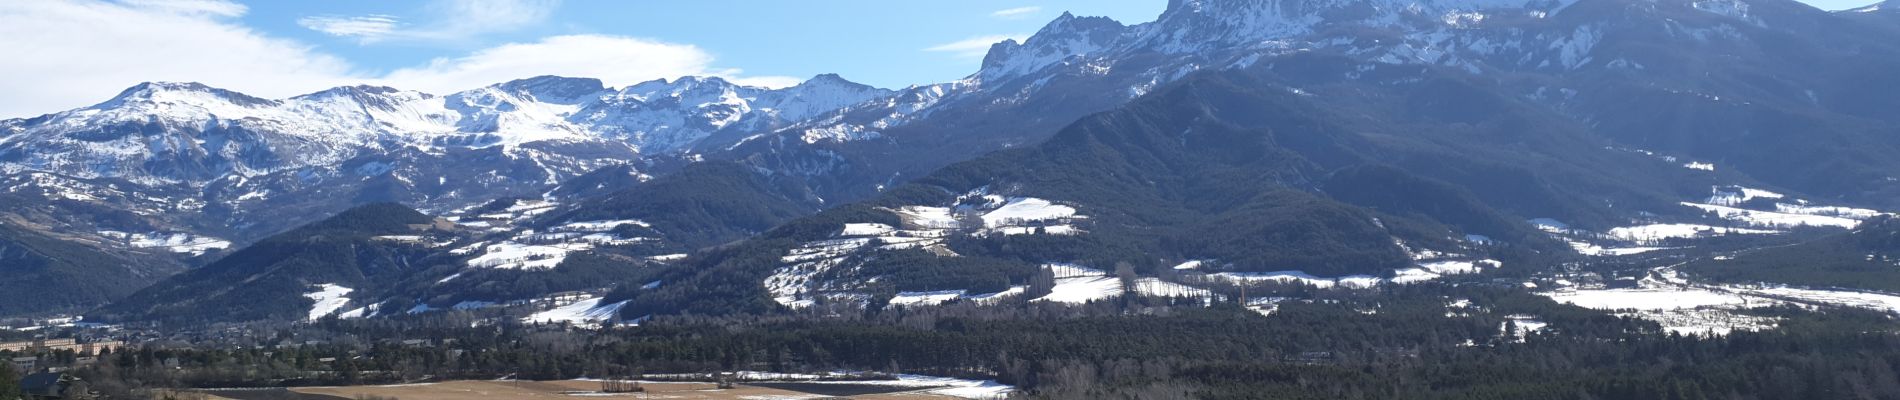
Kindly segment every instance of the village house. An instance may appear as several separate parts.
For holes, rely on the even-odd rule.
[[[22,379],[19,387],[24,400],[66,400],[93,399],[97,397],[81,379],[64,373],[45,372],[28,375]]]
[[[10,360],[11,364],[15,371],[33,371],[37,369],[38,365],[39,357],[33,356],[28,356],[24,357],[15,357]]]
[[[102,351],[114,350],[123,346],[123,342],[115,341],[88,341],[82,342],[77,339],[69,338],[61,339],[38,339],[31,341],[24,341],[0,343],[0,351],[12,351],[18,353],[24,353],[67,350],[82,354],[97,354]]]

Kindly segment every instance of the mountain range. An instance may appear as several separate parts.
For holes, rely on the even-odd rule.
[[[177,275],[131,295],[123,283],[96,296],[8,313],[72,312],[112,303],[89,316],[112,321],[217,322],[345,315],[360,317],[503,305],[561,292],[589,291],[629,321],[652,314],[744,312],[996,300],[1100,301],[1125,295],[1210,297],[1234,281],[1267,280],[1341,285],[1438,279],[1457,274],[1555,264],[1612,249],[1657,244],[1660,227],[1849,228],[1873,210],[1900,208],[1900,162],[1888,156],[1900,145],[1895,69],[1900,67],[1900,23],[1884,4],[1830,14],[1791,0],[1172,0],[1157,21],[1137,24],[1063,14],[1027,40],[996,43],[976,72],[959,81],[886,91],[825,74],[788,89],[764,89],[696,76],[610,88],[591,78],[535,77],[443,96],[379,87],[344,87],[287,99],[264,99],[193,83],[145,83],[92,107],[0,123],[0,186],[9,197],[0,251],[74,245],[90,258],[32,263],[47,272],[123,268],[132,276]],[[433,227],[312,233],[367,206]],[[1796,203],[1715,201],[1736,186],[1806,200]],[[242,300],[270,308],[216,316],[201,310]],[[135,264],[84,260],[131,260],[140,252],[171,253]],[[339,242],[357,244],[354,257],[335,253]],[[310,307],[340,300],[327,314]]]

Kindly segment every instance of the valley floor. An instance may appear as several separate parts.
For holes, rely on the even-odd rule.
[[[377,397],[407,400],[465,400],[582,398],[679,399],[779,399],[844,398],[853,399],[950,399],[967,398],[934,393],[945,388],[884,384],[880,382],[770,383],[741,384],[732,389],[718,389],[714,383],[684,382],[641,382],[647,393],[602,393],[600,382],[587,380],[565,380],[561,381],[457,381],[422,384],[274,389],[209,390],[204,392],[210,400],[261,400],[265,399],[320,400],[356,399]]]

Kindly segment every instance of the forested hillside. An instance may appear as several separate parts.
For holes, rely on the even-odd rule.
[[[392,280],[409,271],[428,268],[444,261],[414,247],[375,240],[377,236],[411,234],[432,229],[433,218],[392,202],[360,206],[342,214],[268,238],[204,267],[188,271],[88,315],[93,319],[109,321],[133,318],[143,321],[174,323],[217,321],[237,322],[269,319],[305,320],[316,300],[304,296],[320,285],[332,285],[367,291],[395,284]]]

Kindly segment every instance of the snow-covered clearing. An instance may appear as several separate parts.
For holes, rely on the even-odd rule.
[[[1406,284],[1418,283],[1440,279],[1446,276],[1478,273],[1487,268],[1501,268],[1503,264],[1494,260],[1440,260],[1421,263],[1414,267],[1394,270],[1394,277],[1389,280],[1369,275],[1351,275],[1339,277],[1319,277],[1298,270],[1269,272],[1231,272],[1208,274],[1209,278],[1239,283],[1274,282],[1306,285],[1324,289],[1338,287],[1359,289],[1375,287],[1385,283]]]
[[[960,225],[953,215],[951,209],[946,207],[908,206],[895,211],[904,220],[906,224],[917,229],[956,229]]]
[[[1703,201],[1706,204],[1728,206],[1736,206],[1755,199],[1784,199],[1785,195],[1771,191],[1731,185],[1732,186],[1713,186],[1711,196]]]
[[[1600,289],[1583,289],[1568,291],[1545,292],[1540,294],[1559,302],[1597,310],[1626,310],[1649,311],[1691,309],[1707,307],[1742,307],[1771,305],[1775,302],[1756,299],[1751,304],[1751,299],[1737,294],[1686,288],[1659,288]]]
[[[1885,213],[1876,210],[1836,206],[1814,206],[1802,202],[1797,204],[1781,203],[1776,204],[1778,212],[1791,214],[1838,217],[1857,220],[1866,220]]]
[[[566,323],[577,326],[597,326],[601,322],[616,319],[620,311],[629,301],[624,301],[608,304],[602,304],[603,299],[599,297],[592,297],[576,302],[533,314],[523,319],[524,323]]]
[[[1164,281],[1158,278],[1139,278],[1134,283],[1135,289],[1141,296],[1164,297],[1181,297],[1186,298],[1219,299],[1225,298],[1208,290],[1177,283]]]
[[[384,241],[400,243],[420,243],[425,240],[425,236],[415,235],[386,235],[373,237],[372,240]]]
[[[635,219],[625,219],[623,220],[612,220],[572,222],[550,228],[549,231],[554,232],[604,232],[611,231],[623,225],[632,225],[642,227],[651,227],[651,225],[643,221]]]
[[[210,251],[226,249],[231,246],[231,242],[220,239],[183,233],[153,233],[147,234],[129,233],[118,231],[99,231],[100,235],[110,239],[121,241],[126,245],[136,248],[160,248],[174,253],[189,254],[193,256],[198,256]]]
[[[932,305],[936,305],[956,299],[965,295],[966,291],[962,290],[951,290],[947,291],[913,292],[899,292],[889,301],[889,305],[915,306]]]
[[[1851,229],[1859,224],[1859,220],[1826,215],[1800,214],[1753,210],[1724,206],[1683,202],[1682,205],[1696,208],[1724,219],[1746,223],[1751,226],[1775,228],[1818,227],[1835,227]],[[1812,210],[1796,208],[1796,210]]]
[[[1737,314],[1736,310],[1777,305],[1777,301],[1724,292],[1688,287],[1651,286],[1643,288],[1621,289],[1584,289],[1538,293],[1559,302],[1605,311],[1616,311],[1618,315],[1643,319],[1658,323],[1666,331],[1684,334],[1725,335],[1736,330],[1752,331],[1770,329],[1776,326],[1776,319]]]
[[[1509,315],[1504,318],[1508,321],[1500,323],[1499,329],[1501,333],[1516,340],[1521,342],[1531,333],[1541,331],[1550,325],[1534,316],[1528,315]]]
[[[342,312],[335,315],[340,319],[359,319],[376,315],[378,311],[380,304],[373,304]]]
[[[1792,199],[1780,193],[1758,189],[1732,185],[1713,187],[1711,196],[1701,203],[1683,202],[1682,205],[1695,208],[1723,219],[1745,223],[1755,227],[1778,228],[1792,228],[1805,226],[1851,228],[1858,226],[1859,222],[1881,214],[1880,211],[1839,206],[1825,206],[1815,205],[1806,200]],[[1751,209],[1746,207],[1763,208],[1749,205],[1756,200],[1768,200],[1774,202],[1774,210]]]
[[[1487,259],[1474,261],[1451,260],[1428,262],[1422,263],[1416,268],[1398,270],[1392,282],[1404,284],[1433,280],[1452,275],[1459,275],[1480,273],[1487,268],[1502,268],[1502,262]]]
[[[1552,218],[1536,218],[1528,221],[1540,230],[1548,233],[1557,234],[1569,234],[1573,229],[1567,224]]]
[[[846,257],[871,243],[874,239],[866,238],[849,238],[809,242],[788,251],[787,255],[781,257],[780,262],[786,263],[765,279],[764,285],[780,304],[797,308],[807,302],[799,295],[809,290],[813,278],[843,263]]]
[[[1076,210],[1072,207],[1055,204],[1047,200],[1035,198],[1015,198],[1003,206],[982,215],[983,224],[989,228],[999,228],[1029,222],[1056,220],[1072,217],[1076,215]]]
[[[1234,272],[1210,274],[1211,278],[1243,283],[1264,282],[1297,283],[1324,289],[1339,286],[1354,288],[1360,288],[1376,286],[1382,279],[1366,275],[1354,275],[1336,278],[1325,278],[1312,275],[1296,270],[1294,271],[1260,272]]]
[[[1695,224],[1675,223],[1671,224],[1653,224],[1614,228],[1605,234],[1609,239],[1638,243],[1657,243],[1670,239],[1685,239],[1724,235],[1767,234],[1774,234],[1780,232],[1771,230],[1719,227]]]
[[[555,268],[563,262],[570,253],[591,250],[594,245],[585,242],[544,245],[531,245],[508,241],[498,243],[482,246],[483,254],[466,262],[471,267],[506,269],[522,269],[531,270]]]
[[[1104,276],[1060,278],[1049,295],[1036,299],[1038,301],[1049,301],[1073,304],[1082,304],[1094,301],[1109,299],[1121,296],[1124,292],[1121,280],[1117,278]]]
[[[1819,303],[1900,313],[1900,296],[1886,294],[1843,290],[1823,290],[1773,286],[1765,287],[1738,286],[1729,286],[1729,288],[1748,294],[1786,299],[1792,301]]]
[[[349,303],[350,299],[346,297],[353,289],[333,284],[321,284],[313,291],[304,293],[303,296],[314,301],[306,320],[314,321],[336,313]]]
[[[840,235],[843,236],[879,236],[894,233],[896,229],[888,225],[873,223],[850,223],[845,225]]]
[[[1608,248],[1584,241],[1574,239],[1564,238],[1564,241],[1580,254],[1595,256],[1621,256],[1639,254],[1656,251],[1667,250],[1674,249],[1667,247],[1645,247],[1641,246],[1631,247],[1620,247]]]

